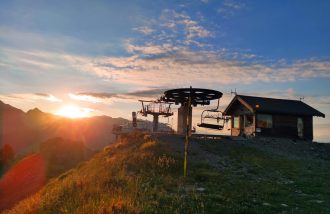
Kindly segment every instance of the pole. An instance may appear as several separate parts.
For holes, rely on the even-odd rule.
[[[157,132],[158,130],[158,125],[159,115],[155,114],[153,116],[153,132]]]
[[[187,175],[187,164],[188,148],[189,141],[190,129],[190,114],[191,98],[191,92],[193,91],[190,91],[190,93],[187,105],[187,110],[186,131],[185,139],[184,154],[184,177],[188,176]]]

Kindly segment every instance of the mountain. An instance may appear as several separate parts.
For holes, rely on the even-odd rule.
[[[7,144],[11,145],[15,152],[16,153],[20,153],[24,150],[29,148],[36,138],[36,132],[30,124],[26,117],[26,114],[21,110],[4,103],[0,101],[0,145],[4,145]]]
[[[34,195],[20,202],[12,209],[3,213],[326,213],[330,212],[329,188],[330,182],[330,160],[328,155],[330,151],[330,145],[312,144],[304,141],[298,142],[286,139],[257,139],[242,141],[237,141],[229,139],[213,140],[207,139],[203,140],[191,139],[188,156],[188,174],[186,178],[182,177],[183,155],[183,137],[166,135],[157,137],[135,133],[123,136],[116,142],[95,155],[88,161],[52,180]]]
[[[69,119],[42,112],[42,111],[36,108],[28,111],[26,113],[21,110],[0,101],[0,145],[10,144],[14,150],[15,154],[28,154],[38,149],[40,143],[51,138],[60,137],[64,139],[68,139],[74,141],[82,141],[87,148],[94,150],[98,150],[113,142],[115,138],[111,132],[113,124],[123,124],[127,122],[127,120],[120,118],[113,118],[105,116],[77,119]]]
[[[69,119],[42,112],[39,108],[35,108],[25,113],[21,110],[0,101],[0,152],[5,148],[10,148],[15,157],[4,161],[1,153],[0,158],[0,209],[9,207],[13,205],[18,201],[36,192],[51,178],[75,166],[82,161],[88,159],[95,150],[99,150],[115,141],[115,137],[112,133],[112,128],[114,124],[122,125],[128,121],[121,118],[113,118],[105,116],[77,119]]]

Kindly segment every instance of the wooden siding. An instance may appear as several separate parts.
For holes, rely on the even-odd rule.
[[[253,115],[253,112],[252,112],[243,105],[238,102],[234,104],[233,105],[233,113],[231,121],[232,126],[231,131],[231,135],[234,136],[238,136],[243,134],[248,135],[252,135],[255,131],[255,116],[253,119],[254,122],[251,127],[249,127],[245,128],[245,119],[246,121],[245,115]],[[234,124],[233,121],[235,116],[239,116],[240,117],[239,128],[234,128],[233,125]]]
[[[271,128],[260,128],[261,132],[257,133],[256,132],[257,136],[267,136],[280,137],[299,138],[298,135],[298,130],[297,125],[298,117],[302,118],[303,120],[304,126],[303,131],[304,135],[303,138],[305,139],[312,140],[313,138],[313,127],[312,118],[311,116],[307,117],[296,116],[290,115],[272,115],[273,121],[273,127]]]
[[[264,136],[281,137],[298,138],[298,130],[297,125],[299,116],[303,121],[303,139],[313,140],[313,120],[312,116],[302,116],[288,115],[272,114],[272,128],[261,128],[257,126],[257,121],[258,115],[251,111],[239,102],[235,102],[231,107],[232,116],[231,123],[232,124],[231,133],[232,136],[238,136],[244,134],[248,136]],[[250,127],[245,127],[246,115],[253,115],[253,123]],[[235,116],[240,116],[239,128],[233,128],[233,121]],[[256,129],[260,130],[260,132],[256,132]],[[265,111],[263,114],[267,114]]]

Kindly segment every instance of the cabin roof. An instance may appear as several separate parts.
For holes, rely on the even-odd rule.
[[[305,116],[314,116],[325,117],[325,115],[319,111],[299,100],[278,99],[272,98],[259,97],[242,95],[236,95],[234,98],[225,110],[223,115],[230,115],[235,105],[232,104],[238,102],[242,104],[246,107],[253,112],[276,114],[298,115]]]

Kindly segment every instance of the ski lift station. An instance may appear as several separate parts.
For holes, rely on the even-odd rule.
[[[197,125],[201,130],[206,129],[213,130],[221,135],[221,131],[229,124],[230,136],[241,136],[248,137],[263,136],[282,137],[297,138],[311,140],[313,139],[313,116],[321,117],[325,117],[325,115],[300,100],[292,100],[257,97],[239,95],[235,94],[236,95],[225,109],[221,110],[219,106],[223,93],[217,90],[189,87],[191,88],[178,88],[165,91],[162,96],[153,100],[139,100],[141,103],[141,110],[132,113],[132,128],[137,130],[138,116],[146,117],[150,114],[153,118],[152,127],[152,132],[156,133],[159,132],[159,126],[165,126],[159,123],[159,117],[169,118],[174,116],[173,106],[178,106],[177,115],[177,125],[176,134],[191,136],[195,130],[192,128],[193,108],[199,106],[209,106],[213,100],[216,105],[203,110]],[[168,129],[167,133],[173,133],[173,129]]]

